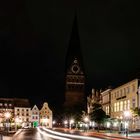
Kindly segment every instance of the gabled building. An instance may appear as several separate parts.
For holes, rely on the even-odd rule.
[[[95,103],[100,103],[101,102],[101,98],[100,93],[98,90],[92,89],[92,93],[87,97],[87,112],[89,115],[92,111],[94,102]]]
[[[40,113],[38,107],[35,105],[34,105],[31,111],[31,119],[32,125],[33,127],[37,127],[38,126],[40,121],[39,122],[40,118]]]
[[[40,111],[40,125],[50,128],[52,128],[52,114],[53,116],[52,112],[49,107],[47,102],[45,102],[42,107]]]

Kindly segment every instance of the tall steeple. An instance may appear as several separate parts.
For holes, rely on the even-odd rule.
[[[75,14],[73,24],[70,38],[69,42],[68,51],[67,49],[66,64],[66,68],[68,68],[68,67],[75,58],[77,58],[80,62],[80,66],[84,67],[82,65],[82,56],[80,46],[79,30],[78,27],[78,21],[76,13]]]
[[[82,105],[84,103],[85,79],[85,78],[82,66],[82,57],[80,47],[80,41],[78,31],[77,16],[75,15],[73,24],[72,29],[71,36],[69,44],[69,47],[67,51],[66,65],[65,84],[65,101],[64,106],[67,107],[74,108],[76,106]]]

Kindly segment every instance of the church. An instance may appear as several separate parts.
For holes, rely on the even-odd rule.
[[[80,41],[78,31],[77,21],[77,17],[75,16],[73,25],[72,30],[71,36],[68,49],[67,52],[66,64],[65,79],[65,98],[64,107],[67,108],[72,108],[76,106],[78,106],[84,103],[85,101],[85,76],[83,68],[82,58],[80,46]]]

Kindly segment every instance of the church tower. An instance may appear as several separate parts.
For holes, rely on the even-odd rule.
[[[80,42],[78,32],[77,22],[77,18],[75,17],[72,29],[72,31],[69,46],[67,54],[66,62],[67,61],[66,65],[65,82],[65,101],[64,106],[67,107],[71,107],[78,106],[84,104],[84,100],[85,96],[84,91],[85,93],[85,76],[83,71],[82,58],[80,47]]]

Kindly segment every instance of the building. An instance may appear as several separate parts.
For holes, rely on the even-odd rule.
[[[35,105],[34,105],[31,111],[31,119],[32,125],[33,127],[37,127],[39,124],[40,117],[40,113],[38,107]]]
[[[100,93],[98,90],[92,89],[92,93],[87,97],[87,112],[89,115],[92,111],[94,102],[95,103],[100,103],[101,99],[99,98],[101,98]]]
[[[134,109],[136,107],[140,107],[140,93],[138,91],[140,90],[138,90],[140,86],[139,79],[135,79],[122,85],[114,89],[112,89],[111,94],[111,118],[115,118],[119,120],[120,120],[122,127],[126,127],[125,124],[125,120],[129,120],[129,129],[132,130],[140,129],[140,120],[138,119],[134,120],[134,119],[131,113],[131,109]],[[127,111],[130,112],[128,117],[128,113],[126,117],[126,115],[127,114],[123,113]]]
[[[15,99],[14,110],[14,116],[15,120],[20,121],[20,125],[23,127],[30,126],[31,128],[31,109],[30,104],[28,99],[22,99],[18,100],[20,99]],[[17,123],[19,123],[18,121]]]
[[[105,114],[111,116],[111,90],[113,89],[108,89],[100,93],[101,95],[101,99],[102,109],[107,113]]]
[[[74,23],[72,29],[71,38],[69,43],[69,47],[67,53],[66,64],[65,81],[65,100],[64,107],[67,108],[71,108],[75,106],[83,104],[85,100],[85,76],[84,74],[82,62],[82,58],[80,50],[80,42],[78,32],[77,22],[77,18],[75,16]]]
[[[52,128],[52,114],[53,116],[52,112],[49,107],[47,102],[45,102],[42,107],[40,111],[40,124],[43,126],[45,126],[49,128]]]
[[[10,122],[10,126],[12,127],[13,122],[16,122],[18,125],[20,122],[20,125],[25,125],[25,121],[26,123],[26,124],[30,122],[30,104],[28,99],[14,98],[0,98],[0,127],[3,127],[7,125],[7,120],[8,122],[8,126]]]
[[[99,97],[96,93],[95,90],[92,90],[92,94],[87,97],[87,111],[89,114],[92,110],[92,104],[98,102],[102,104],[102,108],[106,113],[106,114],[110,116],[110,120],[114,121],[114,123],[112,127],[115,129],[120,130],[124,130],[122,129],[127,128],[131,131],[140,130],[140,117],[134,117],[132,112],[132,108],[133,109],[137,107],[140,108],[140,81],[139,79],[135,79],[131,81],[130,81],[115,88],[114,89],[110,88],[107,89],[99,92]]]

